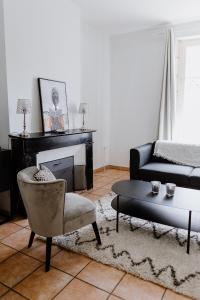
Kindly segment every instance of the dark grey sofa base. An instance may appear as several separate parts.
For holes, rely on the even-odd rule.
[[[160,158],[153,157],[154,147],[155,143],[149,143],[130,150],[130,179],[137,179],[147,181],[157,180],[163,183],[172,182],[178,186],[192,188],[196,189],[200,189],[200,168],[195,168],[188,166],[179,165]]]

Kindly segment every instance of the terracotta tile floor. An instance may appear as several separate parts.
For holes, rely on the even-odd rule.
[[[30,232],[27,220],[19,218],[17,218],[11,222],[0,226],[0,298],[6,300],[39,299],[46,300],[50,299],[79,300],[102,300],[106,299],[113,300],[117,300],[121,299],[128,300],[185,300],[189,298],[174,293],[164,288],[150,282],[145,281],[111,267],[96,262],[86,257],[61,249],[56,246],[52,246],[52,254],[51,269],[49,273],[44,273],[45,245],[42,241],[35,239],[31,249],[27,249],[27,245]],[[94,201],[109,192],[113,183],[119,180],[128,179],[129,175],[127,171],[122,171],[111,169],[94,174],[94,189],[90,191],[79,192]]]

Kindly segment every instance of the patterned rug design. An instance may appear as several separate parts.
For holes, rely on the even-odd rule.
[[[115,267],[142,278],[156,283],[173,290],[179,293],[187,295],[196,299],[200,299],[200,234],[194,233],[191,234],[191,246],[190,255],[186,254],[187,231],[135,218],[120,214],[119,233],[115,231],[116,221],[116,213],[111,207],[111,202],[114,196],[113,194],[109,194],[96,202],[97,208],[97,219],[102,241],[102,245],[98,247],[91,225],[87,226],[75,232],[54,238],[53,242],[60,246],[78,253],[81,253],[95,260]]]

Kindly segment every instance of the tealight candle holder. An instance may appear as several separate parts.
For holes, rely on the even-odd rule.
[[[171,183],[166,183],[166,193],[167,197],[173,197],[175,193],[176,185],[177,184]]]
[[[151,181],[152,189],[152,194],[158,194],[160,190],[161,182],[159,181]]]

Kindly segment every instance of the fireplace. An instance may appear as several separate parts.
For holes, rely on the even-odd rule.
[[[71,192],[75,190],[74,185],[74,156],[70,156],[70,157],[63,158],[50,161],[42,163],[39,165],[43,165],[50,169],[51,171],[57,179],[65,179],[67,182],[67,192]]]
[[[13,217],[16,213],[26,215],[23,203],[19,193],[17,182],[17,173],[24,168],[31,166],[37,165],[37,156],[40,153],[47,151],[58,151],[55,149],[64,149],[65,147],[69,147],[79,145],[85,146],[85,162],[79,162],[75,161],[74,172],[74,178],[82,179],[86,181],[86,187],[89,191],[93,186],[93,142],[92,135],[95,130],[88,129],[83,131],[79,129],[68,129],[65,133],[61,134],[53,132],[46,133],[40,132],[31,133],[29,137],[25,138],[14,134],[10,134],[12,151],[12,160],[11,193],[11,214]],[[75,189],[77,189],[77,180],[74,180]],[[62,156],[64,157],[66,156],[75,155],[73,154],[67,155]],[[58,157],[54,156],[53,159],[58,159]],[[38,163],[43,163],[43,161],[39,161]],[[82,165],[84,163],[84,166],[76,166],[78,165]],[[48,161],[52,161],[51,157]]]
[[[83,190],[86,189],[86,182],[85,165],[74,165],[74,156],[69,156],[71,157],[67,157],[40,163],[39,166],[43,165],[50,169],[51,171],[57,179],[65,179],[67,183],[66,190],[66,192],[70,192]]]

